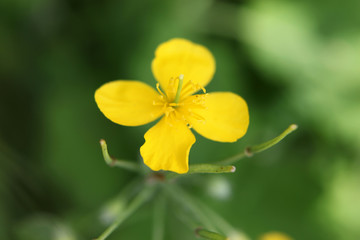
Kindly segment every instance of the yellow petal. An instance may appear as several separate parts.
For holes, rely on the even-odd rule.
[[[162,88],[167,92],[169,80],[178,78],[180,74],[184,74],[184,79],[183,86],[186,86],[189,80],[203,87],[207,85],[213,77],[215,70],[215,61],[213,56],[207,48],[184,39],[173,39],[159,45],[155,52],[155,57],[152,62],[152,70],[156,80],[160,83]],[[187,91],[189,96],[192,92]]]
[[[162,115],[163,111],[161,106],[155,105],[152,103],[159,100],[159,94],[152,88],[144,83],[137,81],[118,80],[107,83],[101,86],[95,93],[95,100],[100,110],[107,118],[116,123],[127,126],[136,126],[145,124],[155,120]]]
[[[206,138],[216,141],[225,142],[235,142],[246,133],[249,123],[249,117],[247,103],[239,96],[229,92],[217,92],[208,94],[205,98],[205,108],[198,108],[190,109],[192,113],[189,117],[190,122],[195,130]],[[192,115],[197,117],[192,117]]]
[[[144,145],[140,148],[140,152],[145,164],[153,170],[155,171],[162,170],[166,170],[176,172],[181,174],[188,172],[188,158],[191,146],[195,143],[196,139],[192,133],[183,121],[175,120],[170,120],[170,118],[163,117],[158,123],[146,132]]]

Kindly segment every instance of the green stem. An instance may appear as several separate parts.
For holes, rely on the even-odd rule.
[[[226,234],[227,237],[231,239],[244,240],[249,240],[249,238],[241,231],[235,228],[216,212],[210,208],[205,204],[199,200],[194,198],[192,198],[190,202],[195,205],[198,206],[199,210],[203,212],[208,218],[212,220],[212,222],[216,224],[217,229],[221,232]]]
[[[225,166],[210,164],[193,164],[195,165],[190,165],[188,174],[201,173],[232,173],[236,171],[236,167],[234,166]]]
[[[199,222],[203,226],[207,229],[215,230],[219,230],[224,233],[234,236],[238,237],[239,240],[249,240],[244,234],[237,230],[228,223],[220,216],[199,201],[188,194],[181,188],[174,184],[170,186],[168,184],[166,189],[171,195],[175,201],[177,201],[192,212],[195,217]],[[205,230],[200,233],[206,234],[208,235],[200,235],[203,237],[209,237],[207,239],[228,239],[225,237],[224,236],[214,232],[210,232],[207,230]],[[215,237],[224,237],[222,238],[209,238],[210,236]]]
[[[116,159],[110,156],[108,152],[106,141],[103,139],[101,139],[100,142],[104,159],[107,164],[111,167],[118,167],[137,172],[141,171],[141,169],[139,165],[135,163],[127,161]]]
[[[214,227],[212,223],[206,215],[201,211],[199,207],[194,204],[192,200],[187,193],[180,188],[174,184],[166,184],[164,186],[167,191],[172,198],[186,209],[190,211],[199,222],[201,225],[209,229],[214,229]]]
[[[122,188],[121,192],[115,197],[106,202],[102,207],[100,211],[100,218],[103,222],[108,223],[114,221],[114,220],[119,213],[120,212],[124,210],[129,201],[137,192],[143,188],[143,184],[141,184],[143,180],[144,179],[135,179],[127,185],[126,186]]]
[[[226,165],[230,165],[233,164],[241,159],[245,157],[249,157],[253,156],[253,154],[261,152],[273,146],[278,143],[288,135],[297,129],[299,127],[295,124],[292,124],[283,132],[278,136],[268,141],[254,146],[248,147],[242,152],[222,161],[218,162],[218,164]]]
[[[185,175],[189,174],[206,173],[232,173],[236,171],[236,167],[234,166],[226,166],[211,164],[195,164],[189,166],[189,171]],[[171,179],[179,176],[183,176],[180,174],[174,173],[171,173],[167,174],[167,179]]]
[[[165,197],[162,191],[154,202],[154,209],[153,236],[153,240],[163,240],[164,238],[164,232],[166,209],[166,195]]]
[[[229,239],[227,237],[217,233],[206,230],[206,229],[199,228],[195,230],[196,235],[202,238],[210,240],[225,240]]]
[[[227,235],[234,237],[234,239],[245,240],[249,240],[249,238],[243,233],[232,226],[218,214],[195,198],[188,194],[181,188],[174,184],[172,185],[165,185],[167,191],[168,191],[175,201],[177,201],[181,204],[186,208],[190,210],[200,223],[203,226],[207,229],[219,230]],[[223,235],[203,229],[202,233],[209,235],[200,235],[206,239],[229,239]],[[187,214],[184,218],[189,224],[193,221],[185,219],[189,217]],[[218,238],[209,238],[210,236],[214,237],[218,237]],[[190,226],[194,226],[194,223]]]
[[[195,219],[187,213],[189,212],[187,211],[183,211],[183,209],[174,209],[174,213],[177,218],[182,221],[184,225],[185,225],[192,230],[197,229],[199,227],[199,223],[197,219]]]
[[[182,74],[180,74],[178,78],[179,80],[178,86],[174,102],[177,103],[178,103],[180,99],[181,91],[183,83],[184,75]]]
[[[226,235],[230,236],[234,236],[234,239],[243,240],[249,240],[249,238],[241,231],[237,229],[236,229],[222,217],[217,213],[206,205],[197,200],[198,201],[198,205],[201,206],[202,210],[207,214],[209,218],[213,220],[217,225],[218,229],[222,232],[226,233]]]
[[[153,194],[156,187],[152,186],[145,186],[145,187],[132,201],[124,211],[120,213],[120,214],[114,222],[97,238],[94,240],[104,240],[115,230],[119,227],[121,223],[134,213],[137,209],[147,201],[148,201]]]
[[[197,227],[200,225],[193,220],[185,211],[178,211],[177,213],[176,211],[176,216],[181,219],[184,223],[186,225],[191,229],[195,229],[195,234],[199,237],[201,237],[207,239],[228,239],[225,237],[217,233],[208,231],[208,230],[201,228],[203,227]],[[221,238],[213,238],[215,237],[223,237]]]

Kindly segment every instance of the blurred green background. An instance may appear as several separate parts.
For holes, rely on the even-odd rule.
[[[190,190],[236,227],[256,240],[262,233],[275,230],[285,232],[297,240],[360,240],[360,13],[360,0],[337,1],[205,0],[128,0],[88,1],[74,0],[0,0],[0,239],[31,240],[51,239],[56,240],[89,239],[97,237],[106,227],[98,218],[100,208],[134,178],[134,174],[120,169],[109,168],[103,161],[99,144],[100,137],[107,140],[110,153],[120,158],[139,160],[139,148],[143,143],[143,134],[152,124],[143,127],[129,128],[114,124],[104,117],[97,108],[93,96],[95,90],[103,83],[117,79],[138,79],[155,86],[150,66],[154,51],[158,44],[174,37],[182,37],[209,47],[217,60],[217,69],[213,81],[207,86],[208,91],[232,91],[244,97],[249,105],[250,115],[250,127],[245,137],[232,144],[216,143],[196,135],[197,141],[190,153],[190,163],[214,162],[238,153],[246,146],[262,142],[276,136],[291,123],[298,123],[299,129],[274,148],[238,163],[236,173],[222,176],[195,176],[186,181]],[[150,202],[107,239],[151,239],[152,206]],[[167,216],[166,239],[195,239],[193,234],[170,210]],[[221,192],[218,186],[231,190]]]

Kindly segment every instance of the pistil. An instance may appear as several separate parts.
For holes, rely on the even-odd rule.
[[[176,93],[174,102],[177,103],[179,103],[181,90],[182,88],[184,76],[183,74],[180,74],[178,78],[179,81],[178,84],[177,92]]]

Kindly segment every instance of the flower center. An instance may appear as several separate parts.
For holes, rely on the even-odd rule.
[[[167,88],[163,92],[160,88],[160,84],[158,82],[156,86],[159,93],[159,100],[153,102],[154,105],[158,105],[163,106],[165,117],[170,121],[166,121],[171,125],[172,120],[179,121],[183,121],[190,127],[191,127],[189,119],[191,118],[200,121],[204,121],[203,117],[193,112],[194,109],[205,108],[205,101],[207,94],[205,89],[200,85],[189,80],[184,83],[184,75],[180,74],[178,78],[172,78],[169,80]],[[200,90],[204,91],[202,94],[190,95]]]

